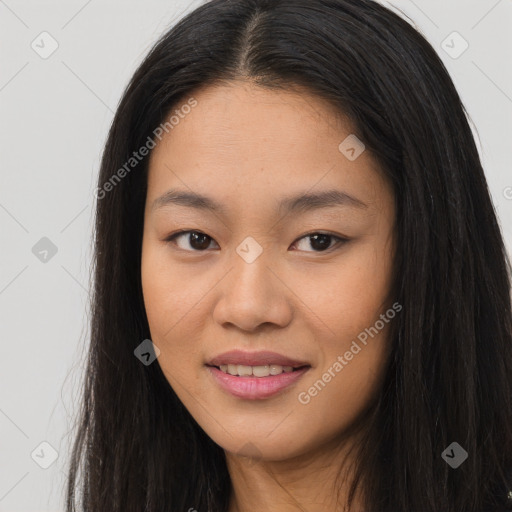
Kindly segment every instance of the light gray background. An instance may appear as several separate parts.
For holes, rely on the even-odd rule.
[[[158,37],[183,14],[200,5],[202,1],[127,1],[71,0],[59,2],[0,0],[0,222],[2,243],[0,277],[1,352],[0,363],[0,512],[62,511],[65,476],[81,376],[88,339],[88,295],[94,198],[93,194],[103,145],[118,100],[136,67]],[[414,0],[397,0],[386,4],[407,14],[440,54],[452,76],[480,136],[479,145],[487,177],[509,250],[512,246],[512,180],[510,146],[512,131],[512,47],[511,42],[512,2],[505,0]],[[42,237],[48,237],[59,251],[44,264],[31,250]],[[32,43],[48,50],[51,42],[38,36],[45,30],[58,42],[58,49],[45,60],[31,48]],[[456,30],[470,45],[460,57],[452,58],[441,46],[446,39],[452,53],[461,49],[461,41],[448,36]],[[58,452],[58,459],[46,470],[35,462],[51,462],[51,449],[40,443],[47,442]]]

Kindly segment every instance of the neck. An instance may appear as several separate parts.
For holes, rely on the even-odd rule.
[[[354,443],[337,439],[312,452],[289,459],[277,461],[248,459],[231,453],[225,453],[232,484],[232,492],[228,512],[251,512],[255,510],[264,510],[268,512],[294,512],[307,510],[309,512],[324,512],[328,510],[334,512],[362,512],[362,497],[359,488],[349,509],[347,505],[347,498],[353,478],[355,456]]]

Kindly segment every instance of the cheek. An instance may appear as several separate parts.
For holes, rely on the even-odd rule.
[[[388,339],[389,329],[395,315],[386,315],[391,305],[387,303],[390,283],[391,256],[384,250],[376,250],[376,246],[368,244],[355,251],[338,266],[335,273],[321,280],[329,286],[323,293],[311,295],[309,304],[331,331],[322,338],[319,348],[322,354],[320,366],[313,379],[307,382],[308,389],[300,388],[310,396],[315,413],[306,420],[316,424],[321,423],[334,425],[353,421],[379,389],[386,366],[390,347]],[[333,403],[341,404],[338,409],[329,407]],[[381,315],[385,316],[387,321],[381,320]]]
[[[301,405],[296,406],[304,409],[300,416],[300,429],[302,433],[311,433],[312,443],[317,438],[326,438],[335,437],[349,429],[365,412],[380,391],[383,378],[385,374],[386,363],[384,346],[385,342],[384,336],[374,338],[368,346],[361,347],[361,351],[337,373],[332,367],[336,358],[329,364],[323,368],[324,372],[316,375],[314,381],[307,383],[309,387],[301,388]]]
[[[176,266],[172,263],[165,245],[151,241],[143,242],[141,268],[141,277],[144,302],[152,334],[159,337],[170,338],[175,328],[173,326],[178,324],[180,320],[200,299],[200,292],[194,284],[193,280],[186,279]]]
[[[157,345],[161,352],[158,361],[164,370],[173,367],[184,367],[188,361],[194,360],[191,357],[194,345],[191,341],[194,337],[194,331],[183,332],[185,327],[197,327],[196,322],[190,323],[190,318],[196,314],[195,309],[200,297],[191,288],[186,286],[186,281],[180,275],[169,263],[164,250],[154,244],[143,244],[141,271],[141,276],[144,304],[151,334],[151,340]]]
[[[308,303],[335,335],[332,336],[335,350],[339,348],[339,340],[347,340],[358,335],[362,331],[372,325],[387,308],[388,295],[391,283],[391,255],[385,245],[381,250],[373,244],[368,242],[360,245],[352,251],[348,251],[335,270],[330,271],[326,274],[316,276],[316,287],[310,288]],[[312,289],[317,290],[315,294],[311,293]],[[322,289],[318,288],[321,282]]]
[[[176,307],[179,303],[177,289],[177,284],[174,280],[172,274],[161,264],[161,260],[157,256],[156,252],[144,247],[143,252],[141,270],[141,275],[144,303],[152,336],[154,338],[163,338],[167,330],[171,328],[173,318],[169,316],[176,312]]]

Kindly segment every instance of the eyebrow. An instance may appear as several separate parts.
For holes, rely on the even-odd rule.
[[[277,205],[279,211],[284,211],[287,213],[303,213],[309,211],[325,208],[344,206],[363,209],[368,208],[367,204],[343,191],[333,189],[315,193],[310,193],[306,192],[292,197],[283,198]],[[153,201],[152,210],[171,205],[175,205],[203,210],[209,210],[215,213],[226,214],[227,210],[223,205],[211,198],[194,192],[182,191],[175,189],[171,189]]]

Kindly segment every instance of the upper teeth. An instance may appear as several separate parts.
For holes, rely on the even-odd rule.
[[[227,365],[220,365],[220,369],[224,372],[232,375],[264,377],[271,375],[278,375],[284,372],[293,372],[293,366],[285,366],[270,364],[272,365],[252,366],[229,364]]]

